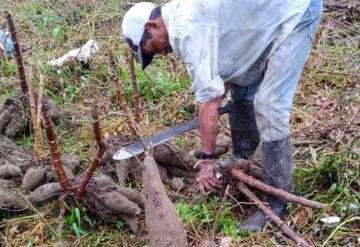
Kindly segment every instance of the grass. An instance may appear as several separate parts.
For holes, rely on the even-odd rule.
[[[295,193],[330,204],[330,208],[324,211],[304,209],[295,205],[290,205],[287,221],[298,233],[315,245],[339,246],[348,243],[357,244],[360,225],[357,215],[348,210],[351,203],[360,207],[360,188],[359,153],[360,141],[358,137],[360,120],[359,114],[360,96],[359,78],[360,54],[357,44],[360,30],[360,22],[347,24],[347,29],[337,25],[338,17],[331,13],[324,16],[314,47],[304,71],[294,103],[291,124],[295,147]],[[114,100],[116,92],[107,59],[107,52],[113,52],[118,66],[118,74],[124,86],[127,100],[132,101],[132,89],[126,61],[127,51],[121,37],[119,24],[125,11],[129,6],[127,1],[104,1],[86,0],[59,1],[49,0],[9,1],[0,1],[0,9],[9,9],[13,14],[22,46],[27,49],[24,53],[25,66],[34,63],[39,71],[33,83],[37,84],[40,71],[46,76],[46,94],[61,107],[62,121],[57,128],[62,154],[79,154],[86,165],[95,148],[89,114],[92,104],[98,103],[101,114],[120,111]],[[171,56],[163,60],[157,58],[144,74],[137,64],[136,73],[143,102],[145,119],[140,125],[146,135],[193,116],[194,97],[188,91],[190,82],[183,64]],[[146,246],[144,215],[140,215],[140,231],[138,235],[131,234],[123,222],[106,223],[84,212],[82,208],[74,208],[66,218],[62,236],[67,242],[80,246],[132,246]],[[254,234],[238,232],[237,227],[246,216],[254,211],[254,205],[243,205],[244,213],[229,199],[220,218],[215,238],[232,237],[239,246],[265,246],[292,245],[291,241],[284,238],[276,227],[268,225],[263,232]],[[18,215],[1,212],[0,216],[5,223],[0,222],[0,244],[6,236],[7,246],[44,246],[52,244],[54,240],[50,232],[38,216],[30,219],[28,214]],[[208,197],[192,204],[187,201],[175,201],[176,207],[186,227],[187,234],[194,244],[207,237],[219,208],[219,198]],[[85,67],[75,62],[66,64],[60,68],[51,68],[46,62],[86,43],[91,38],[99,42],[100,52],[89,61],[89,66]],[[17,83],[16,66],[13,60],[0,60],[0,104],[13,93],[13,85]],[[102,121],[103,130],[107,135],[118,134],[130,134],[121,126],[125,120],[116,116]],[[58,204],[54,202],[37,208],[54,229],[58,226]],[[189,151],[199,144],[197,137],[192,132],[175,139],[177,145]],[[339,215],[343,221],[341,227],[324,225],[318,220],[329,215]],[[33,136],[18,138],[17,143],[32,148]],[[226,133],[226,122],[222,121],[221,133]],[[4,27],[4,22],[0,20],[0,28]],[[242,203],[244,198],[236,196]]]

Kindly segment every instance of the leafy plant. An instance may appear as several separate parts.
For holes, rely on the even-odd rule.
[[[66,217],[66,223],[68,224],[75,234],[78,239],[86,233],[82,228],[81,225],[81,212],[80,208],[72,208],[71,211],[70,215]]]

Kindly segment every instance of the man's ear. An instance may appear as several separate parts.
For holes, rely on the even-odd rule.
[[[147,20],[149,21],[145,22],[144,27],[147,31],[148,30],[152,28],[155,28],[157,26],[157,22],[154,20]]]

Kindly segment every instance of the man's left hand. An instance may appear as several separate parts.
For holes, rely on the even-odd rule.
[[[203,195],[204,194],[208,191],[214,191],[217,189],[221,189],[222,187],[222,181],[218,179],[215,175],[214,167],[215,163],[212,161],[202,161],[200,165],[201,167],[198,178],[199,185],[200,191]]]

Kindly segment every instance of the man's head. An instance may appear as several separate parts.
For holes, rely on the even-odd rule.
[[[148,2],[142,2],[136,4],[128,10],[123,19],[122,26],[123,34],[127,43],[130,47],[137,55],[143,69],[145,69],[151,62],[154,55],[159,54],[166,55],[170,51],[170,47],[168,35],[165,25],[161,16],[161,7]]]

